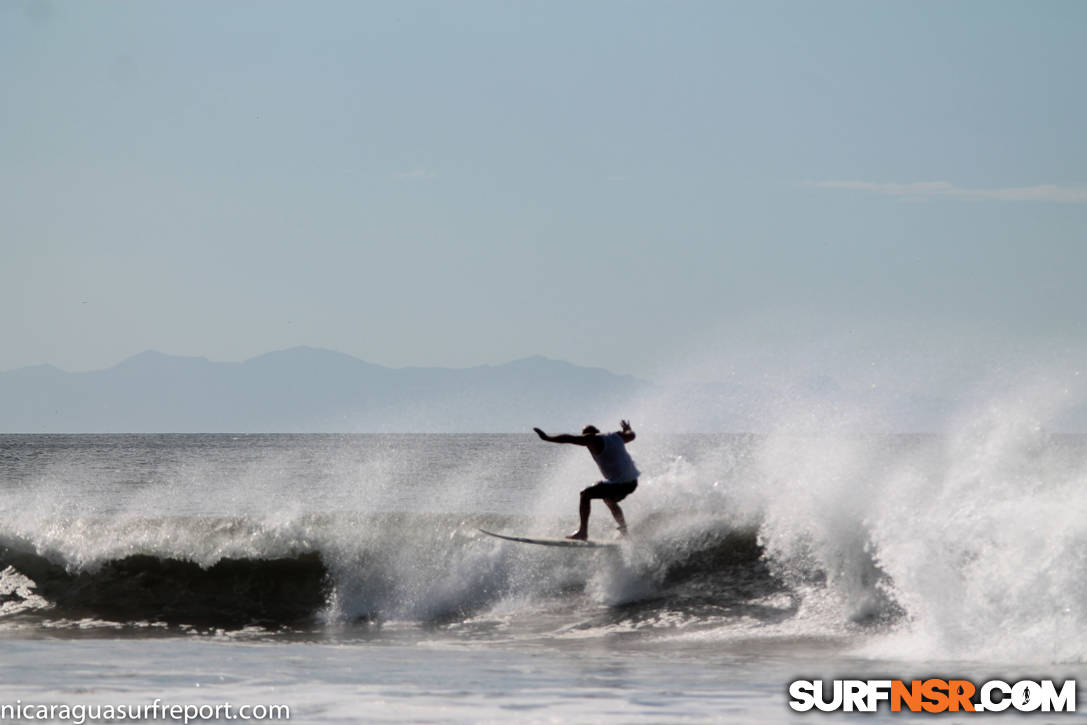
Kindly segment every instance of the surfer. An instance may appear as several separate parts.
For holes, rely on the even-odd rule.
[[[636,490],[639,473],[625,445],[635,439],[635,434],[627,420],[621,420],[620,431],[604,434],[592,425],[584,426],[581,435],[562,434],[552,437],[539,428],[533,429],[542,440],[554,443],[563,443],[586,446],[605,479],[581,491],[579,508],[580,524],[578,530],[565,538],[577,540],[587,540],[589,519],[592,499],[598,498],[604,501],[615,519],[621,536],[626,536],[627,530],[624,514],[618,503]]]

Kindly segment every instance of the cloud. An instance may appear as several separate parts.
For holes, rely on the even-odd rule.
[[[1087,186],[1072,186],[1042,185],[1025,187],[988,188],[984,189],[959,187],[944,181],[905,183],[881,183],[858,181],[823,181],[810,184],[816,188],[861,191],[895,197],[901,200],[916,201],[932,199],[954,199],[976,201],[991,201],[1048,202],[1075,204],[1087,204]]]

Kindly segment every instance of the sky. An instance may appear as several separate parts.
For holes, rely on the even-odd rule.
[[[0,371],[48,362],[70,372],[105,368],[146,349],[233,362],[297,345],[331,348],[382,365],[462,367],[500,363],[537,354],[651,379],[672,375],[867,374],[961,377],[1007,360],[1078,359],[1087,349],[1087,93],[1087,2],[723,2],[294,2],[1,0],[0,22]]]

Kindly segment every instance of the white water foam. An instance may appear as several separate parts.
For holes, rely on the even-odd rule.
[[[983,403],[964,412],[947,436],[866,436],[855,433],[864,427],[864,417],[836,414],[844,433],[827,424],[820,435],[809,434],[812,410],[786,421],[757,445],[745,480],[730,480],[733,495],[745,500],[748,509],[764,511],[758,534],[772,568],[806,600],[788,626],[794,633],[820,635],[849,632],[862,644],[857,652],[878,657],[1028,662],[1087,662],[1087,443],[1083,438],[1047,434],[1045,423],[1060,419],[1066,406],[1076,401],[1068,392],[1035,385],[976,397]],[[707,481],[714,471],[700,472]]]
[[[894,597],[908,611],[910,640],[897,637],[887,642],[896,655],[923,658],[951,656],[984,661],[1087,662],[1087,457],[1084,441],[1046,434],[1044,423],[1060,415],[1059,397],[1036,387],[988,401],[982,409],[966,416],[941,449],[937,464],[924,477],[900,468],[881,493],[880,502],[869,515],[879,566],[891,577]]]

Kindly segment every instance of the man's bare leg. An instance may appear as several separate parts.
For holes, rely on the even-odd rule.
[[[574,540],[586,540],[588,533],[588,524],[591,508],[591,498],[582,491],[580,498],[579,510],[580,522],[579,530],[565,538]]]
[[[618,525],[618,529],[621,536],[627,536],[627,529],[624,514],[618,502],[612,499],[603,499],[605,504],[607,505]]]

